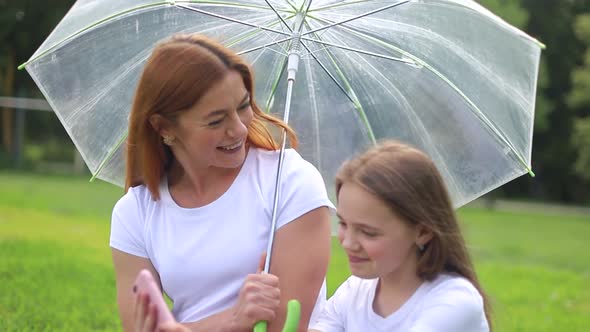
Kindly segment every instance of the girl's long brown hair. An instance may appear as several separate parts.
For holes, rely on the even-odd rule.
[[[250,96],[254,96],[254,79],[249,66],[235,53],[218,43],[203,36],[195,34],[189,35],[184,34],[174,36],[156,46],[146,64],[138,84],[129,120],[129,134],[127,139],[126,162],[126,175],[125,190],[137,185],[145,184],[155,200],[159,199],[159,184],[174,156],[150,123],[150,116],[157,114],[170,121],[174,121],[178,114],[187,110],[193,105],[215,84],[223,79],[228,72],[235,71],[239,73]],[[286,130],[292,148],[297,146],[297,139],[293,130],[284,122],[262,111],[250,97],[254,116],[248,128],[247,142],[252,146],[268,150],[275,150],[279,148],[279,144],[274,138],[267,125]]]
[[[430,158],[418,149],[396,141],[383,141],[356,158],[346,162],[340,169],[336,178],[336,191],[337,195],[344,183],[353,183],[360,186],[386,203],[392,211],[410,225],[420,225],[432,232],[433,237],[419,254],[417,270],[417,275],[423,280],[433,281],[441,272],[456,273],[470,281],[482,296],[484,304],[484,308],[490,331],[492,327],[490,303],[487,296],[480,285],[468,252],[447,190],[441,175]]]

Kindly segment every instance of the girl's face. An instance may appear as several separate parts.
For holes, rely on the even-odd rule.
[[[391,210],[385,203],[361,187],[353,183],[344,183],[339,191],[337,212],[340,220],[339,225],[338,238],[349,259],[349,264],[352,274],[361,278],[375,278],[398,277],[410,273],[415,274],[417,263],[417,243],[423,240],[417,227],[410,226],[395,214]]]
[[[179,115],[176,125],[166,132],[175,138],[172,150],[176,158],[184,167],[188,165],[199,167],[237,168],[245,161],[246,151],[245,145],[248,133],[248,128],[253,118],[253,112],[250,101],[251,97],[245,87],[241,76],[238,72],[231,71],[200,98],[200,100],[187,111]]]

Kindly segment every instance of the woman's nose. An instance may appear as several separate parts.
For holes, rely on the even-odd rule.
[[[247,127],[241,120],[241,119],[237,113],[231,117],[231,123],[227,130],[227,132],[228,136],[233,137],[237,137],[242,136],[247,133]]]

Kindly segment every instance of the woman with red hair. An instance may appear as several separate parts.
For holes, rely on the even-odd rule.
[[[119,200],[113,210],[110,241],[115,269],[119,309],[124,331],[135,330],[134,307],[147,305],[145,297],[134,297],[132,290],[134,280],[140,270],[148,269],[172,301],[174,318],[194,331],[250,331],[256,321],[267,320],[269,331],[279,331],[283,326],[287,300],[298,299],[301,304],[301,331],[305,331],[325,303],[325,278],[330,252],[330,203],[321,174],[293,149],[286,149],[277,219],[277,227],[270,274],[256,273],[261,256],[266,250],[270,231],[279,145],[270,133],[272,129],[286,129],[291,145],[296,148],[297,142],[294,131],[280,120],[262,112],[253,100],[254,92],[252,73],[241,58],[218,43],[199,35],[177,35],[157,45],[147,62],[139,82],[130,117],[127,150],[126,194]]]

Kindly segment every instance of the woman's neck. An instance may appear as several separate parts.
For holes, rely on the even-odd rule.
[[[404,273],[393,273],[379,278],[378,284],[375,293],[373,304],[373,309],[375,313],[383,317],[387,317],[401,308],[403,305],[415,292],[419,288],[423,281],[416,275],[415,268],[402,272]]]
[[[180,164],[176,163],[172,165],[168,175],[168,185],[171,196],[179,206],[187,208],[194,208],[206,205],[216,200],[227,191],[239,173],[241,167],[234,169],[211,168],[203,169],[183,169]]]

